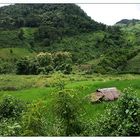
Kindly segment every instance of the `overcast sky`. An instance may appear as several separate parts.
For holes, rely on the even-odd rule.
[[[122,19],[140,19],[140,4],[78,4],[87,14],[89,16],[93,19],[98,22],[101,22],[108,25],[112,25],[114,24]],[[2,6],[5,4],[0,4],[0,6]]]
[[[140,19],[140,4],[78,4],[87,14],[89,16],[96,21],[104,23],[108,25],[112,25],[121,20],[122,19]]]

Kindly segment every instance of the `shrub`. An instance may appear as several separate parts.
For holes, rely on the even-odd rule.
[[[116,105],[111,108],[107,108],[105,114],[101,115],[102,116],[98,118],[100,118],[95,125],[95,135],[102,136],[139,136],[140,132],[140,100],[135,96],[134,91],[133,92],[130,88],[129,90],[125,90],[125,92],[122,96],[118,101]]]
[[[56,71],[58,72],[53,72],[55,73],[51,74],[51,77],[46,79],[46,83],[45,86],[56,87],[58,91],[59,90],[64,89],[64,87],[66,83],[68,80],[64,74],[59,71]]]
[[[1,120],[3,118],[18,118],[24,110],[26,106],[21,100],[17,99],[16,98],[9,95],[7,95],[3,97],[1,102],[0,103],[0,116]]]
[[[16,64],[16,73],[19,74],[27,74],[25,75],[32,74],[48,74],[54,71],[54,70],[64,72],[62,73],[69,74],[72,70],[72,66],[71,62],[72,62],[70,53],[66,52],[58,52],[53,55],[54,58],[52,58],[52,54],[47,52],[40,52],[38,55],[32,58],[30,57],[25,57],[18,60]],[[0,74],[1,72],[1,65],[0,67]]]
[[[15,66],[9,62],[5,61],[1,59],[0,60],[0,74],[13,73],[15,70]]]
[[[63,88],[63,90],[58,92],[58,96],[56,98],[55,107],[55,111],[56,119],[58,119],[59,124],[59,128],[60,134],[58,135],[71,136],[76,135],[80,135],[81,132],[82,134],[83,128],[82,123],[80,121],[80,111],[81,111],[79,99],[78,101],[77,96],[70,91],[68,90],[64,90]]]
[[[5,119],[0,120],[0,136],[20,136],[21,132],[22,129],[20,128],[22,128],[21,125],[18,123],[20,122],[18,122],[14,119],[7,119],[3,118]]]
[[[16,67],[17,68],[16,73],[19,74],[29,74],[30,72],[28,71],[30,71],[29,67],[30,63],[30,61],[28,57],[24,57],[26,58],[19,59],[17,62]]]
[[[20,135],[27,136],[43,136],[47,135],[47,129],[46,131],[47,123],[45,114],[46,112],[46,108],[42,101],[38,101],[40,102],[35,102],[31,104],[28,105],[27,111],[25,111],[22,115],[21,123],[22,129],[22,134]]]
[[[35,58],[25,57],[23,58],[22,58],[17,61],[16,68],[17,68],[16,73],[19,74],[28,74],[26,75],[31,74],[38,74],[38,67],[39,67],[37,62]]]

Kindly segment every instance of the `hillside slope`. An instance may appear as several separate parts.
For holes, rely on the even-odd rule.
[[[124,19],[120,21],[115,24],[115,26],[117,26],[121,27],[121,29],[124,33],[126,37],[126,40],[134,46],[134,48],[140,49],[140,20],[136,19],[128,20],[129,19]],[[125,68],[124,66],[124,71],[130,73],[140,73],[140,53],[137,53],[133,58],[128,61],[127,62]]]
[[[136,56],[128,61],[126,66],[124,70],[125,71],[129,73],[140,73],[140,54],[139,52]]]
[[[139,46],[140,44],[140,40],[139,42],[140,38],[140,20],[136,19],[129,20],[125,19],[124,19],[120,21],[115,24],[115,26],[117,26],[121,27],[122,30],[126,35],[127,40],[133,44],[134,45]]]
[[[0,47],[21,47],[23,44],[23,47],[27,46],[34,47],[34,44],[38,44],[38,46],[49,46],[55,42],[60,41],[63,37],[68,36],[72,36],[77,35],[82,33],[86,33],[93,32],[101,30],[105,30],[106,26],[100,23],[98,23],[93,20],[88,16],[86,14],[81,8],[74,4],[15,4],[13,5],[5,6],[0,8]]]
[[[139,52],[139,43],[139,38],[138,34],[139,26],[139,21],[134,21],[138,24],[130,24],[130,21],[122,21],[126,24],[120,27],[119,22],[117,26],[107,26],[100,23],[96,22],[86,15],[86,13],[75,4],[16,4],[14,5],[6,6],[0,8],[0,46],[1,50],[0,57],[0,62],[5,63],[4,67],[9,64],[14,66],[18,60],[27,55],[31,57],[40,52],[43,51],[51,52],[52,53],[60,51],[66,51],[72,53],[72,59],[73,65],[82,65],[90,65],[90,72],[106,73],[109,72],[121,72],[125,67],[128,61],[134,58]],[[138,29],[134,30],[135,25]],[[2,64],[1,69],[4,69]]]
[[[96,30],[102,26],[104,26],[92,20],[91,19],[91,18],[87,16],[85,12],[76,5],[74,4],[16,4],[12,5],[3,7],[0,8],[0,27],[5,28],[10,28],[29,27],[37,27],[42,26],[53,27],[58,29],[61,28],[66,30],[66,32],[72,31],[74,32],[78,32],[78,30],[83,32],[86,31]]]

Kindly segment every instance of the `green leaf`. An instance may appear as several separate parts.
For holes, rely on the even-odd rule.
[[[127,115],[129,111],[127,108],[125,112]]]

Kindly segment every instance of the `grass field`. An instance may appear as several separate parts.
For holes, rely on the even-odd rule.
[[[16,59],[27,56],[33,56],[36,54],[34,53],[29,51],[29,49],[25,48],[0,48],[0,57],[5,60],[6,58],[6,60],[10,60],[16,58]]]
[[[107,105],[112,105],[116,102],[104,102],[97,104],[92,104],[87,100],[87,96],[92,93],[96,91],[96,89],[100,88],[111,87],[117,87],[122,93],[124,89],[128,87],[132,87],[137,93],[137,96],[140,97],[140,75],[121,75],[117,76],[99,75],[64,75],[57,73],[55,74],[46,76],[44,75],[33,76],[33,75],[26,76],[10,75],[1,75],[0,78],[0,98],[5,94],[12,95],[23,100],[27,102],[32,102],[36,100],[43,100],[48,107],[49,111],[50,109],[50,115],[52,112],[51,107],[58,91],[57,85],[58,85],[60,78],[65,84],[65,88],[68,89],[73,89],[82,102],[82,106],[80,106],[84,109],[85,113],[84,119],[93,119],[97,118],[98,114],[104,113],[103,112]]]

